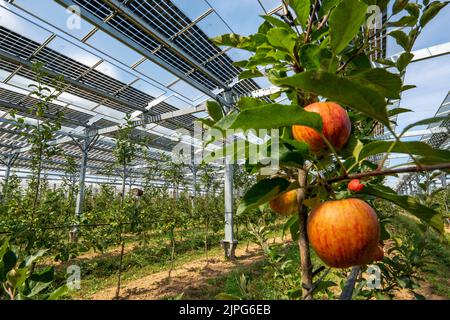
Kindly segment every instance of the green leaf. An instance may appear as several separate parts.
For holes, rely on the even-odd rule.
[[[351,41],[358,33],[362,24],[364,23],[367,9],[367,5],[359,0],[348,0],[344,1],[341,1],[337,7],[332,12],[329,19],[329,23],[331,43],[331,47],[334,53],[338,54],[344,50]]]
[[[48,300],[56,300],[60,298],[62,296],[68,292],[68,287],[65,285],[63,285],[51,293],[47,299]]]
[[[211,119],[207,118],[199,118],[195,121],[198,121],[202,123],[208,127],[210,127],[214,126],[215,123],[216,122]]]
[[[48,250],[49,249],[41,249],[36,253],[27,257],[25,260],[25,267],[30,267],[33,262],[44,255]]]
[[[282,86],[287,86],[296,88],[311,92],[347,106],[379,121],[389,127],[385,98],[376,90],[368,86],[362,84],[357,80],[345,78],[337,75],[322,71],[311,70],[290,77],[277,79],[271,79],[274,84]]]
[[[290,145],[292,147],[296,150],[304,154],[307,154],[309,149],[309,145],[304,142],[301,142],[296,140],[285,138],[282,137],[281,140],[283,142],[286,144]]]
[[[220,293],[216,295],[215,299],[220,300],[241,300],[241,298],[235,295],[224,293]]]
[[[395,108],[391,110],[388,111],[388,116],[391,117],[399,114],[408,112],[412,112],[412,110],[404,108],[402,108],[398,107],[400,108]]]
[[[410,27],[414,26],[417,22],[418,18],[413,16],[404,16],[398,20],[394,22],[388,22],[387,25],[389,27]]]
[[[278,177],[270,179],[270,178],[261,180],[251,187],[242,198],[238,207],[237,212],[238,215],[243,213],[249,210],[254,209],[267,202],[275,198],[282,193],[288,190],[291,184],[288,180],[281,178]]]
[[[408,65],[414,57],[414,54],[413,54],[409,52],[405,52],[401,54],[396,63],[397,67],[397,69],[401,72],[405,70]]]
[[[364,146],[364,144],[359,140],[358,139],[355,147],[353,151],[353,155],[355,159],[356,162],[359,162],[360,154],[361,151]]]
[[[372,195],[389,201],[397,205],[406,210],[415,216],[441,233],[443,232],[443,222],[442,215],[438,212],[423,205],[419,203],[417,199],[411,196],[407,196],[397,195],[395,191],[385,186],[366,186],[361,193]]]
[[[264,55],[262,56],[257,54],[255,55],[249,59],[248,63],[245,66],[245,68],[254,68],[258,66],[263,66],[272,65],[278,62],[278,60],[273,57]]]
[[[403,130],[401,134],[402,135],[406,132],[412,128],[417,126],[426,125],[442,121],[449,119],[449,116],[444,116],[442,117],[434,117],[423,119],[411,124],[406,126]]]
[[[279,151],[279,161],[280,165],[290,167],[298,168],[302,168],[303,164],[304,164],[304,157],[305,153],[295,150],[289,150],[284,144],[280,144]]]
[[[253,129],[267,129],[285,127],[295,125],[304,125],[315,129],[321,132],[322,126],[321,116],[316,113],[308,112],[298,106],[293,105],[271,104],[261,105],[263,106],[245,108],[235,116],[233,114],[231,119],[227,119],[228,115],[216,124],[216,127],[223,130],[230,129],[240,129],[244,130]]]
[[[291,27],[290,25],[283,21],[273,16],[263,15],[261,15],[261,17],[275,27],[285,28],[286,29],[290,29]],[[266,33],[269,31],[268,29]]]
[[[380,59],[376,60],[376,62],[387,66],[396,67],[396,63],[393,61],[389,59]]]
[[[402,92],[412,89],[416,88],[416,86],[414,85],[403,85],[401,90]]]
[[[392,7],[393,14],[396,14],[402,10],[407,6],[408,2],[408,0],[397,0],[394,2],[393,9]]]
[[[252,108],[264,105],[267,105],[268,103],[260,99],[251,97],[241,97],[238,102],[237,105],[237,107],[241,110],[248,108]]]
[[[386,227],[386,223],[382,223],[384,222],[380,223],[381,230],[380,231],[380,239],[383,240],[387,240],[391,238],[391,236],[389,232],[387,231]]]
[[[397,44],[401,46],[405,51],[409,51],[410,49],[410,44],[408,35],[405,32],[398,30],[394,31],[392,31],[388,34],[391,36],[396,40]]]
[[[54,268],[52,267],[48,267],[44,269],[34,273],[30,276],[30,280],[38,282],[50,282],[54,280]]]
[[[216,128],[228,129],[233,123],[235,121],[239,114],[238,112],[231,112],[218,121],[214,126]]]
[[[31,288],[31,292],[25,296],[28,298],[31,298],[35,296],[47,288],[51,285],[51,282],[38,282]]]
[[[423,163],[446,163],[450,158],[450,151],[446,150],[434,149],[428,144],[424,142],[416,141],[399,142],[397,141],[392,149],[391,153],[405,153],[403,154],[411,153],[414,155],[421,156],[420,161]],[[360,154],[360,158],[363,159],[369,156],[387,152],[387,151],[391,146],[394,142],[390,141],[375,141],[367,144],[362,149]]]
[[[293,241],[297,241],[299,237],[299,216],[298,214],[294,214],[290,216],[290,217],[286,222],[283,227],[282,236],[284,237],[288,229],[290,231],[291,237]]]
[[[246,37],[235,34],[226,34],[210,39],[213,43],[219,46],[228,46],[249,51],[254,52],[262,45],[267,42],[267,37],[263,34],[257,33]]]
[[[216,122],[220,120],[224,116],[222,106],[221,108],[220,104],[214,101],[209,100],[208,102],[207,100],[207,110],[210,117]]]
[[[319,69],[328,70],[331,61],[332,55],[330,51],[315,44],[310,44],[303,45],[299,52],[299,56],[302,66],[307,70]]]
[[[245,70],[240,73],[239,76],[239,80],[247,79],[252,78],[262,77],[264,76],[259,70],[253,69],[248,69],[250,70]]]
[[[242,60],[234,62],[232,64],[237,67],[239,68],[243,68],[246,67],[246,66],[248,62],[248,60]]]
[[[2,268],[1,266],[2,271],[4,274],[5,275],[16,266],[17,261],[17,257],[15,253],[11,250],[7,250],[3,256],[1,263],[2,263]]]
[[[383,68],[376,68],[363,71],[351,76],[350,78],[361,81],[381,93],[386,97],[393,99],[399,99],[401,90],[402,82],[401,78],[396,74],[389,72]]]
[[[249,38],[247,37],[241,36],[237,34],[225,34],[211,39],[213,43],[219,46],[228,46],[238,48],[242,46]]]
[[[339,4],[340,0],[322,0],[321,3],[320,8],[318,13],[320,17],[322,17],[328,14],[329,14],[329,12]]]
[[[288,30],[284,28],[273,28],[267,32],[267,39],[270,44],[274,47],[281,50],[285,51],[292,55],[296,42],[296,38],[295,34],[293,34],[292,30]]]
[[[405,8],[411,16],[419,17],[420,13],[420,9],[418,4],[414,3],[408,3]]]
[[[422,28],[432,20],[440,11],[443,8],[448,4],[448,2],[444,2],[434,1],[429,5],[423,13],[422,17],[420,19],[420,25]]]
[[[16,270],[13,276],[10,271],[7,276],[7,278],[8,280],[14,288],[18,288],[22,286],[25,282],[28,276],[28,272],[29,272],[28,268],[20,268]]]
[[[288,0],[288,3],[290,7],[292,7],[297,17],[298,22],[301,26],[304,30],[305,29],[310,13],[311,5],[311,1],[309,0]]]

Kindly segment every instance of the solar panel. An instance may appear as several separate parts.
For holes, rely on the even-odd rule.
[[[228,56],[221,54],[221,50],[211,42],[203,31],[195,25],[186,30],[184,30],[192,21],[169,0],[149,1],[135,0],[130,2],[118,1],[123,4],[136,16],[147,24],[152,29],[169,39],[173,38],[173,44],[178,46],[189,55],[187,59],[202,65],[212,74],[223,82],[230,82],[239,74],[240,69],[233,66],[232,61]],[[216,89],[217,85],[208,76],[196,69],[195,65],[182,58],[170,47],[166,47],[159,39],[132,23],[130,17],[121,12],[116,12],[114,16],[105,22],[127,38],[132,40],[142,47],[147,49],[167,63],[210,90]],[[96,12],[99,0],[75,0],[73,1],[100,19],[104,20],[109,14],[100,15]],[[102,5],[107,6],[106,11],[110,14],[114,12],[113,8],[103,2]],[[247,80],[252,83],[251,87],[259,88],[253,80]],[[181,29],[185,31],[180,33]]]
[[[28,59],[37,50],[40,45],[39,44],[16,33],[0,25],[0,50],[4,51],[17,56],[24,59]]]

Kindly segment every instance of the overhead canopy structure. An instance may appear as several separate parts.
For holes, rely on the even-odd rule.
[[[0,29],[0,107],[2,120],[0,127],[2,138],[0,153],[5,160],[11,153],[20,152],[16,167],[28,168],[27,143],[9,120],[8,112],[14,110],[30,122],[37,120],[27,111],[38,100],[30,95],[29,85],[35,77],[32,67],[33,60],[42,62],[48,75],[47,84],[51,83],[50,77],[64,76],[64,90],[49,107],[49,112],[43,116],[51,119],[59,111],[64,113],[61,130],[55,138],[65,154],[81,159],[81,152],[70,136],[80,140],[88,129],[100,133],[101,137],[90,153],[88,171],[94,174],[100,173],[105,163],[115,162],[111,151],[114,145],[114,133],[127,114],[136,119],[154,116],[155,123],[137,127],[133,135],[146,138],[150,153],[157,157],[159,152],[170,152],[178,142],[177,129],[184,129],[192,133],[194,120],[205,116],[204,102],[210,98],[222,100],[221,92],[231,90],[236,94],[247,94],[260,88],[253,80],[235,81],[241,70],[233,65],[233,61],[224,50],[215,46],[197,25],[212,13],[213,9],[209,8],[192,21],[170,1],[95,1],[57,1],[61,6],[52,1],[38,4],[63,14],[66,24],[58,23],[58,18],[52,20],[32,2],[13,1],[0,7],[2,17]],[[48,171],[63,171],[64,158],[56,158],[46,164]],[[108,46],[120,48],[126,58],[135,56],[132,62],[114,55],[114,50],[103,49]],[[145,164],[138,159],[134,166],[141,167]],[[74,22],[74,29],[70,29],[70,19],[79,20]],[[65,11],[64,6],[75,11]]]

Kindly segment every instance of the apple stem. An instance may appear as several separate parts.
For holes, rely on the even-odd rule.
[[[305,198],[306,192],[307,176],[307,172],[306,168],[298,170],[298,176],[299,188],[297,192],[297,199],[299,210],[299,237],[298,242],[299,248],[302,278],[302,295],[305,300],[311,300],[313,299],[312,295],[309,291],[311,290],[313,284],[312,279],[312,273],[313,267],[311,261],[310,253],[309,242],[307,234],[307,222],[308,214],[306,209],[303,205],[303,201]]]

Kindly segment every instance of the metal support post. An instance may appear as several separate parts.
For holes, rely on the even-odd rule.
[[[193,189],[192,196],[193,196],[192,200],[192,204],[194,212],[196,211],[196,205],[197,187],[197,167],[194,160],[192,162],[193,184]],[[194,159],[193,157],[192,159]]]
[[[233,217],[234,213],[233,202],[233,173],[234,169],[233,165],[234,157],[230,155],[231,156],[225,156],[224,167],[224,185],[225,223],[224,232],[225,236],[221,243],[225,253],[225,257],[228,259],[235,259],[235,250],[237,246],[238,242],[234,235],[234,224]],[[227,111],[231,109],[234,103],[236,103],[237,98],[232,91],[224,91],[222,94],[225,102]]]
[[[75,214],[78,220],[82,214],[83,210],[85,191],[85,183],[86,173],[88,158],[88,153],[98,140],[98,135],[92,136],[86,130],[86,135],[81,143],[74,139],[74,140],[80,149],[82,153],[81,161],[80,165],[79,182],[79,188],[76,201]],[[75,226],[70,233],[70,238],[72,242],[76,242],[78,234],[78,226]]]
[[[225,257],[229,259],[235,259],[235,250],[237,246],[238,242],[234,237],[233,208],[233,164],[227,163],[226,162],[224,170],[225,171],[224,178],[225,182],[224,184],[225,206],[225,238],[221,242],[223,248],[225,252]]]

